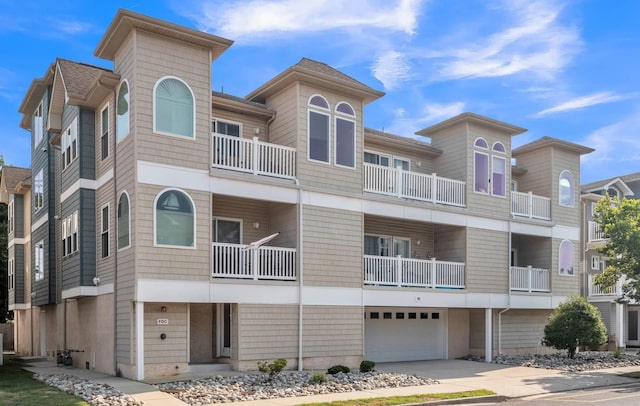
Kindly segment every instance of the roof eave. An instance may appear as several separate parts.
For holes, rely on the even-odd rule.
[[[466,112],[416,132],[415,134],[430,137],[441,130],[463,123],[470,123],[477,124],[501,131],[513,136],[526,132],[527,129],[504,122],[476,114],[474,113]]]

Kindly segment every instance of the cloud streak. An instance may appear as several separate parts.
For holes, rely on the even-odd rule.
[[[392,90],[400,85],[404,81],[412,78],[411,67],[405,55],[396,51],[389,51],[378,57],[371,70],[374,76],[383,83],[385,89]]]
[[[629,95],[619,95],[612,92],[600,92],[593,94],[579,97],[569,100],[550,108],[541,111],[535,114],[534,117],[542,117],[558,113],[585,108],[590,106],[614,102],[626,99],[630,97]]]

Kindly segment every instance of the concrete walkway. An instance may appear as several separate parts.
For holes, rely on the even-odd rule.
[[[243,402],[238,403],[247,406],[286,406],[306,403],[388,396],[454,392],[482,389],[491,390],[502,396],[511,397],[529,396],[564,391],[637,382],[638,380],[617,376],[624,372],[640,371],[640,366],[615,368],[574,373],[534,368],[518,367],[460,360],[438,360],[434,361],[387,363],[378,364],[375,369],[382,372],[391,372],[430,377],[438,380],[441,384],[400,388],[390,388],[355,392]],[[149,384],[111,376],[83,369],[57,367],[54,363],[40,362],[31,364],[24,369],[41,374],[70,374],[98,383],[104,383],[114,387],[138,400],[144,401],[145,406],[169,406],[186,405],[169,394],[159,391]],[[175,380],[184,379],[178,376]]]

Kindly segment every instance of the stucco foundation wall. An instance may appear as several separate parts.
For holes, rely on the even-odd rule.
[[[26,309],[24,310],[14,310],[14,350],[17,354],[27,356],[34,356],[35,342],[32,341],[31,322],[31,309]]]
[[[469,354],[469,350],[470,336],[469,332],[470,326],[470,314],[468,309],[448,309],[448,358],[453,359],[461,357]]]

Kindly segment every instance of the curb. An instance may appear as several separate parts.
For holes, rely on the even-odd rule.
[[[483,403],[488,403],[486,402],[494,403],[503,402],[511,398],[507,396],[501,395],[489,395],[485,396],[471,397],[444,400],[439,400],[421,403],[415,403],[404,405],[405,406],[417,406],[450,405],[468,404]]]

